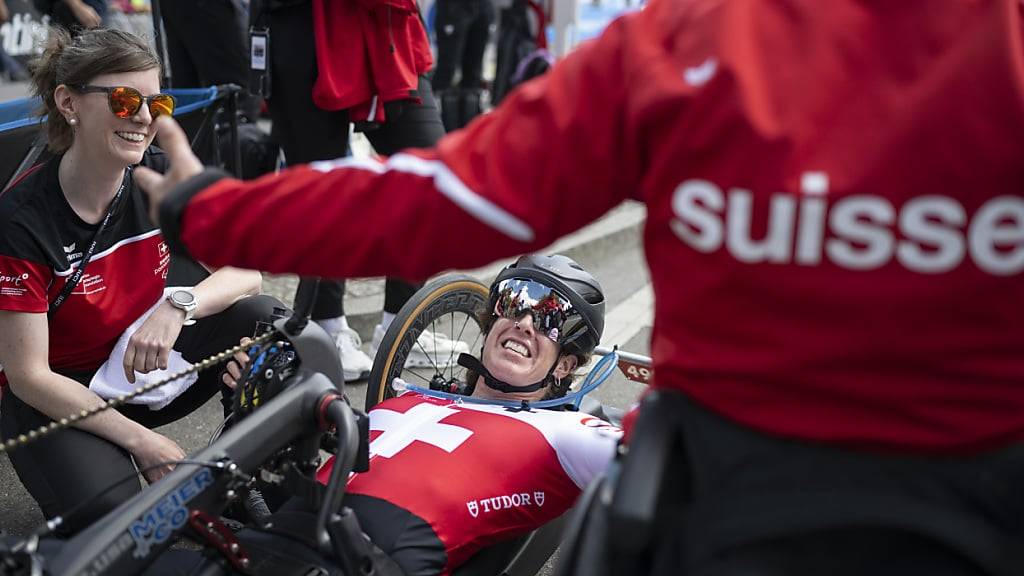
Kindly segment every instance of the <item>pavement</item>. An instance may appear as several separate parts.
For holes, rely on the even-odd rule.
[[[0,103],[26,97],[31,94],[31,87],[28,82],[0,82]]]

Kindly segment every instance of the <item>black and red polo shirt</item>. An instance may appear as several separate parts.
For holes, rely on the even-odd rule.
[[[81,280],[64,303],[49,321],[49,364],[57,372],[97,369],[107,358],[123,331],[161,297],[171,257],[158,229],[148,217],[148,199],[129,175],[126,190],[115,207],[107,228],[98,239],[96,248]],[[35,168],[0,196],[0,310],[45,314],[81,260],[100,225],[84,222],[68,203],[58,178],[59,156]],[[141,164],[163,172],[167,164],[162,150],[150,149],[144,156]],[[6,384],[6,377],[0,371],[0,385]]]

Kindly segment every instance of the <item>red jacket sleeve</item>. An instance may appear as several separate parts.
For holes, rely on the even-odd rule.
[[[436,150],[416,150],[392,156],[386,163],[348,159],[300,166],[247,183],[225,178],[197,193],[178,216],[182,243],[195,258],[214,266],[233,265],[268,271],[340,277],[390,274],[418,280],[447,268],[472,268],[506,256],[537,250],[602,215],[633,192],[640,166],[627,142],[625,87],[629,82],[622,52],[631,18],[618,19],[599,40],[581,47],[546,75],[522,87],[493,112],[441,140]]]
[[[394,8],[411,12],[417,12],[419,9],[416,0],[355,0],[367,9],[372,9],[385,6],[389,6]]]

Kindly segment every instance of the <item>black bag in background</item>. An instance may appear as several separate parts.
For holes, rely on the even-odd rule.
[[[447,133],[462,128],[483,111],[483,104],[482,100],[483,90],[479,88],[466,89],[459,87],[455,87],[440,92],[437,96],[441,110],[441,118]]]
[[[540,41],[544,32],[543,10],[529,0],[514,0],[512,6],[501,11],[500,26],[497,43],[496,73],[492,88],[492,101],[495,106],[516,86],[547,71],[552,62],[551,56]]]
[[[253,179],[276,170],[280,148],[274,140],[254,123],[248,122],[239,116],[237,129],[241,160],[241,168],[238,176],[244,180]],[[227,163],[232,156],[230,132],[230,122],[225,121],[216,123],[216,150],[208,153],[210,157],[198,154],[205,164],[231,168]]]
[[[280,151],[280,145],[255,124],[247,122],[240,122],[238,126],[238,136],[241,153],[241,178],[245,180],[253,179],[276,170]],[[227,152],[231,141],[226,136],[221,140],[222,151]]]

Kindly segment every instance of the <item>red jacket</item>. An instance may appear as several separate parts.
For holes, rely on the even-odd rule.
[[[318,71],[318,76],[313,89],[313,100],[318,107],[327,110],[349,109],[352,121],[384,121],[383,106],[385,102],[415,98],[419,77],[427,72],[433,62],[428,38],[420,17],[416,0],[313,0],[313,13]]]
[[[354,161],[313,164],[249,183],[226,178],[202,190],[183,210],[181,238],[191,252],[211,264],[344,277],[390,274],[420,279],[445,268],[471,269],[502,256],[538,250],[630,197],[646,203],[645,250],[656,301],[652,346],[655,387],[679,389],[718,414],[770,434],[827,442],[926,451],[970,450],[1024,440],[1024,57],[1024,5],[1018,0],[909,0],[885,2],[798,0],[653,0],[644,11],[616,20],[598,40],[580,47],[546,75],[514,91],[495,112],[442,139],[436,149],[399,154],[382,164]]]

